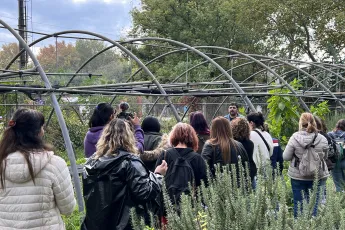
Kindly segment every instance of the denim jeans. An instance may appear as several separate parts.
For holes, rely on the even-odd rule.
[[[333,170],[331,170],[332,177],[336,188],[336,191],[339,192],[344,191],[345,185],[345,177],[344,173],[345,165],[345,158],[343,161],[337,162]]]
[[[309,201],[309,192],[313,187],[313,181],[306,181],[291,179],[291,183],[293,195],[294,205],[294,217],[296,218],[299,212],[298,211],[298,205],[302,206],[300,207],[302,212],[302,208],[303,194],[306,200]],[[320,202],[320,189],[325,187],[326,181],[326,179],[321,179],[323,180],[319,180],[317,195],[316,199],[316,203],[314,207],[313,213],[313,217],[317,215],[317,211],[318,205]]]

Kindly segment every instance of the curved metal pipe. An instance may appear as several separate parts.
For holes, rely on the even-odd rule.
[[[136,41],[142,41],[151,40],[162,41],[174,44],[188,49],[207,60],[209,60],[211,64],[212,64],[230,80],[237,92],[241,93],[241,97],[244,101],[250,108],[252,111],[256,111],[255,108],[243,90],[231,76],[217,63],[209,57],[197,49],[195,48],[180,42],[169,39],[150,37],[146,37],[148,38],[141,38],[128,40],[131,42]]]
[[[71,78],[67,83],[65,86],[66,87],[68,87],[70,84],[81,70],[89,63],[95,58],[99,56],[101,54],[110,49],[115,47],[115,45],[110,45],[112,46],[107,47],[95,54],[83,63]],[[53,108],[50,113],[47,120],[46,125],[47,126],[49,126],[50,121],[54,112],[54,108]],[[61,93],[58,98],[58,101],[60,101],[63,95],[63,93]],[[116,95],[112,100],[110,104],[112,104],[116,97]]]
[[[77,200],[80,212],[84,212],[84,206],[79,177],[76,165],[76,162],[73,149],[70,138],[68,130],[60,107],[54,93],[50,94],[53,106],[55,109],[56,113],[62,132],[63,137],[66,145],[66,148],[71,165],[75,190],[76,190]],[[32,60],[37,70],[40,74],[41,78],[44,83],[46,88],[52,89],[51,85],[43,69],[35,56],[23,39],[20,35],[15,32],[10,26],[0,19],[0,23],[10,31],[17,39],[24,48]]]
[[[271,59],[275,61],[283,63],[293,68],[297,69],[302,73],[306,75],[306,76],[310,78],[314,81],[318,83],[321,87],[335,99],[338,99],[336,100],[342,108],[344,110],[345,110],[345,106],[342,103],[325,85],[313,76],[308,73],[302,69],[291,64],[285,61],[280,60],[275,58],[269,57],[265,57]],[[260,55],[253,55],[253,54],[250,56],[261,57],[261,58],[264,56]]]
[[[55,36],[63,34],[74,33],[85,34],[97,37],[102,39],[114,45],[129,56],[131,58],[138,64],[138,66],[142,67],[147,74],[153,79],[153,83],[156,85],[159,90],[164,97],[168,105],[171,106],[172,111],[177,121],[180,121],[180,118],[176,109],[171,100],[169,96],[164,96],[166,93],[164,89],[163,89],[161,85],[156,78],[146,66],[131,52],[123,46],[117,42],[114,41],[102,35],[95,33],[87,31],[77,30],[66,30],[68,31],[63,31],[55,33],[54,34]]]
[[[283,83],[283,84],[287,86],[287,87],[293,94],[297,95],[297,94],[293,88],[282,78],[272,69],[266,65],[259,61],[253,57],[249,55],[230,49],[222,47],[210,46],[197,46],[200,48],[206,48],[222,50],[238,54],[252,60],[258,64],[265,68],[275,76],[279,78]],[[310,111],[309,108],[301,98],[299,96],[299,100],[303,107],[306,111]],[[266,58],[270,58],[268,57],[261,56],[262,59],[262,57]]]

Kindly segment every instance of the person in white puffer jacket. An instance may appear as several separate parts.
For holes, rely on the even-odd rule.
[[[43,230],[47,229],[54,230],[61,230],[65,229],[61,214],[68,215],[72,213],[76,204],[72,183],[68,168],[65,161],[61,158],[57,156],[51,151],[51,147],[43,143],[42,137],[44,133],[43,126],[44,122],[44,118],[43,114],[37,111],[29,109],[19,109],[15,113],[4,133],[0,142],[0,229],[4,230],[15,229],[20,229]]]

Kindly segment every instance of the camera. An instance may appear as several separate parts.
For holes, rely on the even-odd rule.
[[[122,102],[119,104],[119,108],[121,111],[117,116],[117,118],[126,120],[130,120],[130,118],[134,119],[134,115],[130,112],[127,112],[130,107],[128,103],[126,102]]]

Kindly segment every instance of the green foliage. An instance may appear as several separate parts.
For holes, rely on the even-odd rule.
[[[344,119],[345,115],[344,113],[340,113],[334,112],[336,113],[331,113],[327,115],[325,120],[328,131],[330,131],[334,129],[336,125],[336,124],[340,119]]]
[[[176,122],[175,118],[162,118],[161,122],[160,120],[161,128],[161,133],[165,133],[169,134],[172,129],[172,128],[176,123]]]
[[[63,222],[65,223],[66,230],[75,230],[80,229],[80,225],[82,220],[82,216],[84,216],[79,212],[77,207],[76,207],[72,214],[68,216],[66,216],[62,215]]]
[[[316,116],[320,117],[321,119],[325,120],[326,116],[330,113],[330,110],[328,106],[328,101],[324,101],[320,103],[315,106],[313,105],[311,105],[310,110],[313,115]]]
[[[79,116],[77,115],[75,110],[63,110],[63,114],[65,118],[66,125],[69,131],[69,135],[74,149],[83,148],[83,143],[85,135],[88,129],[87,125],[82,123]],[[55,115],[54,115],[49,125],[46,129],[45,140],[49,143],[53,144],[57,151],[61,152],[65,151],[65,144],[59,124]]]
[[[253,52],[258,42],[258,37],[254,31],[240,24],[238,18],[239,12],[238,1],[216,0],[195,0],[187,1],[171,0],[167,1],[153,0],[142,0],[142,7],[139,9],[134,9],[132,13],[134,28],[133,32],[137,34],[146,34],[150,36],[158,36],[170,38],[192,45],[210,45],[230,47],[236,49],[249,52]]]
[[[256,191],[252,191],[246,182],[250,179],[245,177],[243,168],[240,168],[240,177],[238,181],[236,178],[236,171],[233,165],[230,171],[228,167],[223,167],[222,173],[219,166],[216,174],[216,178],[208,180],[208,186],[202,185],[197,189],[196,193],[189,195],[182,195],[180,207],[179,211],[172,205],[165,189],[164,194],[164,200],[167,216],[168,224],[165,229],[172,230],[178,229],[199,230],[211,230],[236,229],[240,230],[255,229],[273,230],[274,229],[315,229],[319,230],[326,229],[342,229],[344,225],[343,219],[345,212],[345,207],[343,195],[334,191],[332,183],[327,183],[326,188],[327,202],[318,205],[318,215],[314,217],[312,215],[317,195],[317,191],[316,187],[318,182],[316,177],[313,189],[310,195],[310,203],[304,202],[302,203],[303,210],[295,220],[293,214],[293,210],[291,206],[291,187],[288,187],[283,177],[272,177],[272,171],[269,167],[264,178],[260,172],[258,178],[258,183]],[[132,216],[134,229],[145,229],[146,226],[142,220],[132,212]],[[322,188],[319,194],[323,194],[324,190]],[[159,229],[154,225],[154,229]]]
[[[279,89],[269,90],[269,94],[274,94],[267,100],[269,112],[267,121],[269,125],[270,131],[273,136],[281,140],[283,144],[287,143],[288,139],[298,128],[298,123],[301,111],[303,112],[300,106],[297,98],[292,96],[282,96],[279,94],[286,94],[290,93],[290,89],[283,88]],[[301,87],[301,85],[297,79],[295,79],[289,83],[295,90]]]
[[[246,114],[245,109],[246,111],[245,107],[242,107],[238,108],[238,110],[239,114],[244,115]]]

